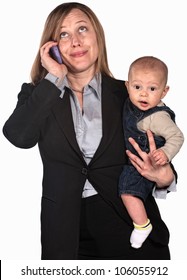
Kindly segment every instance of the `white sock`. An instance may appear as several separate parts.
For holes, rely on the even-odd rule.
[[[148,222],[146,224],[142,225],[138,225],[134,223],[134,229],[131,234],[130,241],[132,247],[135,248],[140,248],[152,230],[152,226],[150,222],[150,220],[148,220]]]

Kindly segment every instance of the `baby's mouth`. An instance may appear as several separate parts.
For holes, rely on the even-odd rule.
[[[143,101],[139,101],[139,103],[147,105],[148,103],[149,102]]]

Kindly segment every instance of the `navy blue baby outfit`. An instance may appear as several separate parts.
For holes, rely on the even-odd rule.
[[[123,121],[124,133],[126,148],[132,152],[137,155],[137,153],[132,146],[128,140],[129,137],[131,137],[139,144],[140,148],[144,151],[149,152],[149,145],[147,136],[146,132],[138,130],[137,125],[139,121],[152,114],[159,111],[167,111],[170,115],[173,121],[175,122],[175,115],[173,111],[166,105],[162,106],[157,106],[146,111],[143,111],[139,109],[134,105],[132,103],[128,98],[124,105],[123,114]],[[123,170],[120,176],[119,183],[119,193],[120,195],[124,193],[133,195],[138,197],[145,201],[149,193],[152,192],[155,183],[147,179],[140,175],[133,165],[132,165],[129,160],[128,165],[123,166]],[[165,144],[165,139],[160,136],[154,135],[155,142],[158,149]],[[161,123],[157,125],[162,125]]]

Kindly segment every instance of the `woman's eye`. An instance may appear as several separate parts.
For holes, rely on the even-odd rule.
[[[87,31],[87,28],[85,26],[81,26],[79,29],[80,34],[81,33]]]
[[[69,35],[67,32],[62,32],[60,35],[60,38],[62,39],[66,39],[70,36]]]

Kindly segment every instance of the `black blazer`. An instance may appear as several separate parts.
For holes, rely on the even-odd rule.
[[[21,91],[18,96],[18,102],[15,110],[3,127],[3,132],[7,139],[14,145],[21,148],[30,148],[38,144],[43,164],[43,186],[41,216],[41,227],[42,259],[76,259],[78,250],[79,240],[79,223],[82,191],[87,178],[101,196],[113,207],[115,208],[124,220],[129,233],[132,229],[132,222],[118,195],[118,179],[124,164],[127,160],[125,153],[125,148],[122,124],[122,111],[124,102],[128,95],[123,81],[116,80],[110,77],[102,76],[102,101],[103,135],[101,142],[91,162],[87,165],[82,156],[81,152],[77,143],[74,129],[68,89],[63,98],[59,98],[60,90],[50,82],[44,79],[37,87],[30,84],[23,84]],[[153,225],[153,230],[150,236],[154,241],[163,244],[168,244],[169,234],[168,230],[164,223],[161,219],[159,211],[154,199],[151,194],[146,201],[146,209]],[[129,241],[129,234],[127,237]]]

